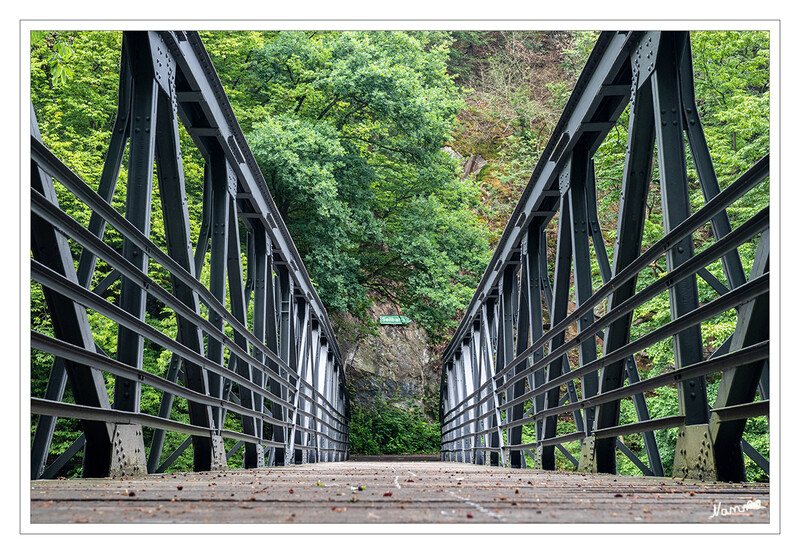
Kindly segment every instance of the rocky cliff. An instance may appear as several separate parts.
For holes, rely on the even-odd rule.
[[[369,410],[384,402],[402,409],[416,404],[432,417],[437,413],[441,371],[440,354],[430,344],[426,332],[413,321],[404,325],[379,325],[380,315],[401,315],[393,305],[375,303],[368,314],[372,323],[366,325],[347,314],[332,317],[351,393],[351,402]]]

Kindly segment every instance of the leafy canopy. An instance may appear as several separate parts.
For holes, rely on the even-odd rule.
[[[489,258],[485,233],[471,210],[477,202],[478,188],[456,178],[456,163],[440,148],[449,141],[451,127],[463,104],[447,68],[449,44],[441,34],[390,32],[283,32],[261,36],[261,46],[253,46],[251,35],[241,35],[239,57],[248,61],[248,75],[221,76],[232,97],[245,97],[260,109],[245,108],[243,120],[250,144],[275,199],[324,302],[330,309],[363,315],[373,296],[393,301],[435,335],[442,335],[466,304]],[[246,82],[247,94],[239,89]]]

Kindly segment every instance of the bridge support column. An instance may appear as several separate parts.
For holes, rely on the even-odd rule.
[[[539,470],[544,470],[543,459],[543,454],[544,450],[543,446],[537,446],[534,453],[534,469]]]
[[[211,453],[212,455],[210,471],[228,470],[228,468],[224,443],[222,437],[219,435],[211,433]]]
[[[717,479],[716,467],[713,450],[710,428],[708,424],[700,424],[696,425],[687,425],[679,427],[676,449],[673,467],[673,478],[681,478],[698,479],[702,481]]]
[[[688,42],[688,34],[667,33],[662,36],[657,58],[656,69],[651,77],[654,109],[659,125],[655,125],[663,217],[664,232],[668,233],[691,215],[691,205],[689,196],[679,79],[678,74],[680,54]],[[681,410],[688,424],[701,425],[708,422],[709,418],[705,376],[701,376],[683,381],[678,388]],[[697,324],[681,331],[672,337],[676,368],[701,362],[703,358],[702,328]],[[696,274],[675,283],[669,290],[670,310],[673,321],[699,307],[699,297]],[[691,237],[686,237],[667,253],[666,260],[667,270],[671,271],[694,257],[694,246]]]
[[[151,203],[153,188],[153,172],[156,150],[158,103],[161,88],[154,72],[149,35],[136,33],[127,37],[130,47],[132,69],[138,76],[133,83],[131,103],[132,133],[130,138],[128,176],[125,203],[125,218],[147,237],[151,234]],[[120,325],[117,332],[117,360],[138,369],[143,368],[144,338],[133,329]],[[136,281],[122,275],[118,306],[141,321],[145,321],[147,293]],[[117,377],[114,382],[113,401],[114,409],[132,412],[140,412],[141,386],[138,381]],[[147,275],[149,264],[149,256],[127,237],[123,237],[122,255],[140,271]],[[169,61],[165,58],[163,62],[169,65]]]
[[[592,473],[598,473],[598,467],[596,453],[596,440],[594,436],[584,438],[581,445],[581,451],[578,469],[579,472]]]
[[[570,198],[563,189],[560,201],[560,216],[558,227],[554,280],[550,317],[551,326],[557,324],[567,316],[570,290],[570,277],[572,262],[572,227],[570,215]],[[552,381],[570,370],[568,357],[564,356],[559,357],[548,365],[546,371],[546,381]],[[542,448],[542,461],[545,469],[556,470],[555,445],[547,445]],[[557,436],[557,416],[546,416],[544,421],[541,439],[549,439]],[[556,387],[549,390],[545,393],[545,410],[558,406],[560,398],[560,389]],[[550,340],[549,351],[551,352],[563,345],[565,341],[565,334],[562,330]],[[569,167],[558,176],[560,180],[569,181]]]
[[[147,462],[141,424],[117,424],[114,429],[112,440],[112,457],[109,472],[109,477],[114,478],[147,476]]]

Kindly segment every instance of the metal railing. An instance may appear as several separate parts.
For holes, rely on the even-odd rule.
[[[82,452],[82,474],[87,477],[165,472],[190,445],[194,471],[227,468],[227,460],[243,446],[243,467],[340,460],[348,457],[349,405],[341,357],[329,320],[249,148],[198,33],[193,32],[124,32],[118,111],[100,182],[93,188],[74,173],[44,145],[31,107],[31,279],[42,287],[51,326],[43,332],[31,331],[31,349],[53,356],[44,398],[31,398],[31,412],[38,415],[32,441],[31,478],[53,478],[75,454]],[[202,218],[197,245],[192,245],[179,131],[184,128],[205,160]],[[58,458],[50,452],[58,417],[79,419],[83,433]],[[54,181],[91,210],[89,225],[82,225],[59,206]],[[156,165],[166,251],[154,242],[149,225]],[[177,322],[170,335],[149,323],[145,308],[154,302]],[[171,353],[164,375],[142,363],[144,347]],[[124,215],[110,205],[124,159],[128,174]],[[117,329],[116,356],[109,356],[94,340],[99,329]],[[157,413],[142,412],[142,387],[156,391],[160,399]],[[106,226],[122,238],[122,249],[110,244]],[[119,280],[118,300],[104,294]],[[170,452],[164,452],[165,443],[176,444],[175,436],[186,438]],[[68,382],[75,403],[63,399]],[[242,244],[245,248],[246,275],[242,266]],[[208,257],[208,277],[200,277]],[[157,267],[163,277],[153,277],[152,268]]]
[[[677,477],[746,481],[744,454],[768,474],[768,461],[742,437],[746,419],[769,414],[769,206],[732,228],[727,209],[735,202],[748,202],[748,192],[769,177],[769,155],[721,191],[697,111],[688,32],[603,32],[599,38],[561,118],[507,226],[488,269],[444,355],[441,399],[442,459],[452,461],[556,469],[556,449],[578,470],[616,473],[618,451],[646,475],[665,474],[655,432],[675,427],[673,473]],[[601,144],[627,107],[628,131],[614,252],[610,261],[599,221],[594,159]],[[655,158],[656,151],[664,236],[642,253],[643,231]],[[671,340],[675,368],[642,380],[637,365],[649,347]],[[732,309],[736,311],[736,329],[713,353],[708,351],[701,325]],[[668,296],[671,319],[662,325],[634,326],[634,311],[660,295]],[[647,398],[666,386],[677,399],[678,412],[651,420]],[[706,203],[691,214],[686,144]],[[696,252],[692,234],[709,225],[714,242]],[[745,243],[756,252],[747,278],[738,251]],[[640,276],[666,257],[666,271],[642,284]],[[714,298],[700,303],[698,294],[698,276],[713,289]],[[620,437],[640,435],[644,461]],[[631,402],[636,421],[621,422],[621,401]],[[719,386],[711,406],[706,376],[714,374]],[[726,284],[706,268],[720,264]],[[580,453],[563,445],[580,442]],[[547,244],[554,232],[557,244]]]

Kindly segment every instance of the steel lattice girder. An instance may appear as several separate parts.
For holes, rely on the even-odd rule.
[[[560,120],[514,212],[463,319],[445,352],[441,406],[443,458],[452,460],[454,445],[479,438],[483,426],[494,436],[507,429],[509,445],[493,441],[480,448],[494,465],[508,453],[514,468],[525,463],[520,453],[533,450],[534,464],[545,469],[555,469],[554,447],[586,438],[580,465],[591,471],[615,472],[617,447],[646,474],[664,474],[652,431],[669,427],[698,428],[715,441],[716,461],[709,454],[712,442],[697,446],[709,462],[681,470],[733,480],[744,480],[743,450],[765,470],[767,463],[742,437],[745,419],[767,412],[768,400],[753,403],[757,389],[768,399],[769,210],[768,206],[733,231],[725,209],[768,176],[769,155],[721,192],[696,109],[688,32],[604,32],[600,36]],[[628,140],[614,256],[609,264],[598,222],[593,155],[628,104],[630,108]],[[657,145],[665,237],[641,253],[645,207]],[[640,381],[633,353],[669,337],[675,342],[676,369],[667,375]],[[672,322],[631,342],[632,310],[663,292],[669,290]],[[699,323],[732,307],[738,310],[737,330],[709,359],[703,360]],[[651,421],[643,392],[675,383],[680,397],[680,414]],[[471,393],[457,393],[448,381],[461,379],[459,358],[472,351],[491,371],[481,374]],[[689,210],[685,145],[689,146],[707,204],[693,215]],[[637,292],[637,273],[666,254],[667,274]],[[760,236],[759,249],[749,280],[745,278],[737,247]],[[558,215],[558,235],[552,284],[544,234],[550,219]],[[691,233],[710,221],[716,243],[695,254]],[[642,432],[649,468],[616,437]],[[704,375],[723,371],[724,378],[713,410],[708,405]],[[701,306],[697,294],[696,275],[708,281],[720,297]],[[639,423],[619,425],[622,398],[632,398]],[[555,426],[556,416],[572,412],[577,432],[558,436]],[[603,285],[592,290],[590,236]],[[728,286],[709,274],[706,265],[721,259]],[[522,425],[535,424],[536,443],[521,444]],[[576,289],[575,309],[567,313],[571,282]],[[579,365],[571,369],[567,352],[578,349]],[[549,331],[542,332],[543,299],[549,316]],[[593,309],[607,299],[604,316],[598,317]],[[597,357],[597,337],[603,341],[603,356]],[[567,339],[564,332],[575,323],[578,330]],[[507,414],[503,423],[493,414],[499,410]],[[530,400],[532,408],[523,414],[521,407]],[[511,306],[517,307],[511,322],[507,316]],[[578,379],[582,398],[575,393]]]
[[[118,114],[97,193],[76,176],[42,144],[33,110],[31,114],[33,279],[43,285],[57,339],[32,332],[32,346],[56,356],[45,398],[32,400],[32,410],[41,416],[33,439],[32,478],[55,475],[68,459],[84,447],[84,476],[103,476],[115,471],[110,448],[142,456],[141,425],[155,428],[147,472],[162,472],[192,443],[195,470],[214,468],[244,444],[246,468],[264,466],[266,446],[270,463],[306,462],[305,452],[316,452],[315,461],[344,459],[347,455],[349,406],[341,356],[329,320],[270,195],[197,32],[126,32],[123,36]],[[179,117],[206,161],[203,218],[197,248],[192,248],[178,133]],[[48,469],[45,462],[57,416],[81,419],[85,433]],[[86,316],[88,308],[120,325],[116,361],[97,351]],[[149,295],[174,311],[178,324],[177,337],[168,337],[145,322],[143,308]],[[163,252],[150,240],[149,223],[154,161],[157,170],[168,252]],[[93,210],[87,230],[57,207],[52,177]],[[166,378],[157,377],[142,366],[142,344],[145,339],[173,352]],[[128,189],[124,217],[113,209],[109,202],[129,143]],[[140,413],[139,398],[142,383],[163,391],[158,416]],[[170,273],[171,293],[146,275],[150,259]],[[161,463],[166,430],[191,436]],[[188,399],[190,424],[169,419],[175,395]],[[121,254],[102,242],[107,222],[124,237]],[[238,220],[247,227],[248,275],[242,273]],[[123,281],[119,308],[100,296],[117,278]],[[113,267],[93,292],[89,288],[98,258]],[[115,377],[115,403],[111,406],[100,378],[100,369]],[[84,247],[75,273],[65,236]],[[211,242],[210,289],[198,280]],[[223,428],[228,412],[241,417],[243,434]],[[78,405],[61,403],[67,377],[71,383]],[[144,471],[143,465],[122,460],[122,470]],[[318,340],[307,347],[305,329],[314,327]],[[255,296],[252,330],[246,316],[253,291]],[[240,441],[224,453],[222,436]],[[208,320],[200,314],[201,303],[209,308]],[[224,334],[228,327],[233,331],[233,341]],[[298,454],[284,459],[285,449]]]

